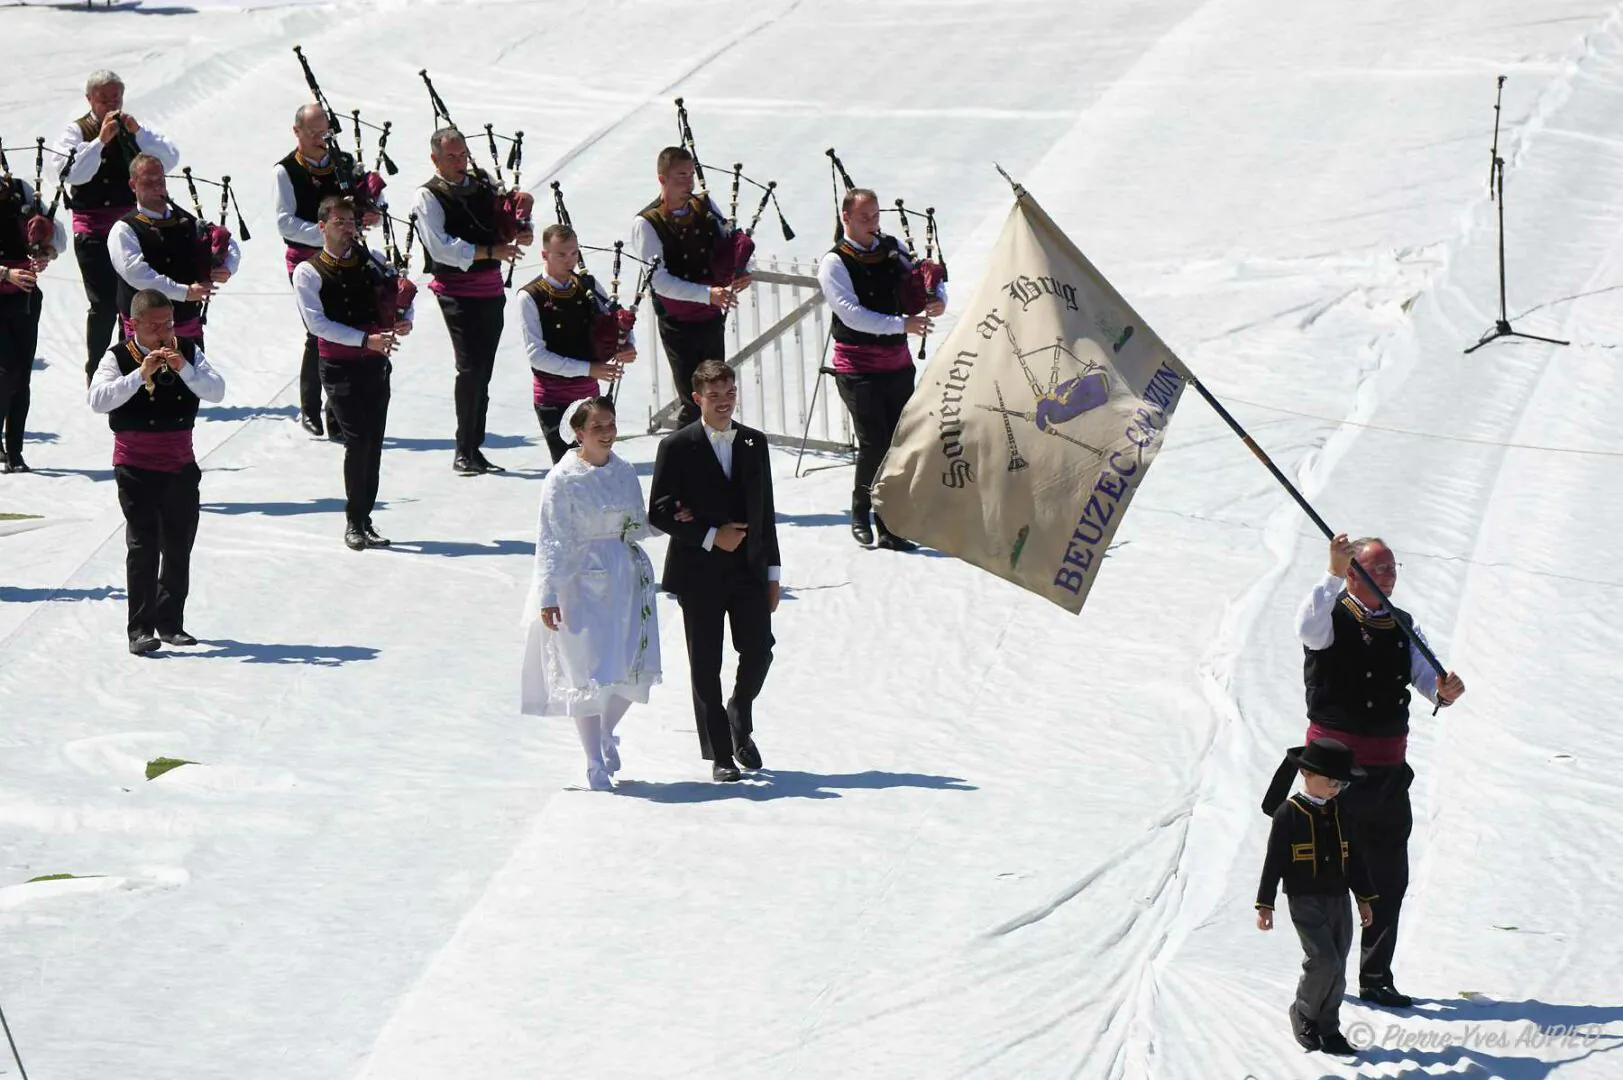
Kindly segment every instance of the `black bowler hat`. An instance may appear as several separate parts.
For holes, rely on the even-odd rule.
[[[1366,771],[1354,763],[1354,753],[1343,743],[1338,740],[1329,738],[1313,739],[1306,747],[1292,748],[1286,752],[1287,760],[1298,768],[1344,782],[1366,777]]]

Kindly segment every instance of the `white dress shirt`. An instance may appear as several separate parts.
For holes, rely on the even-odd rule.
[[[297,306],[308,331],[317,337],[333,343],[355,347],[365,347],[367,331],[334,321],[326,315],[320,295],[322,280],[312,258],[300,264],[294,269],[293,282]],[[405,322],[414,322],[414,301],[402,317]],[[387,265],[385,257],[375,249],[369,249],[376,260]]]
[[[93,411],[100,414],[110,413],[127,402],[145,386],[139,366],[127,374],[122,373],[115,353],[110,351],[102,357],[87,393],[88,402]],[[178,373],[183,382],[202,401],[217,403],[223,400],[225,389],[223,377],[208,363],[201,347],[194,350],[192,362],[183,364]],[[150,352],[136,341],[136,349],[143,358]]]
[[[434,262],[466,271],[475,260],[475,243],[454,237],[446,232],[444,208],[436,195],[426,186],[418,189],[413,209],[416,215],[416,226],[424,247]],[[465,177],[459,187],[463,187],[474,182]]]
[[[181,302],[187,299],[189,287],[157,272],[146,262],[137,233],[126,221],[118,221],[108,235],[108,248],[110,261],[118,275],[135,290],[156,289],[173,301]],[[240,262],[240,248],[234,235],[223,267],[234,274]],[[167,207],[161,213],[141,206],[139,212],[152,219],[167,219],[171,212]]]
[[[651,263],[656,257],[661,260],[651,275],[650,285],[654,293],[666,298],[702,304],[709,303],[711,286],[676,277],[665,268],[663,245],[653,224],[639,214],[633,221],[630,246],[633,254],[645,263]],[[713,199],[708,200],[711,212],[724,226],[727,218]],[[753,272],[753,258],[748,266],[737,271],[741,275]],[[685,209],[672,216],[681,216],[689,211]]]
[[[67,251],[68,237],[66,228],[60,220],[53,216],[52,221],[53,231],[51,243],[59,255]],[[21,194],[24,205],[30,208],[26,213],[31,217],[35,196],[35,192],[32,185],[20,177],[14,177],[21,190]]]
[[[104,145],[97,134],[85,140],[75,120],[68,125],[56,148],[63,156],[74,151],[75,156],[65,178],[68,183],[81,186],[93,179],[101,165]],[[166,172],[176,169],[180,162],[179,152],[168,139],[143,124],[134,137],[139,150],[158,159]]]
[[[590,361],[563,356],[547,348],[541,323],[539,307],[531,294],[524,290],[518,290],[512,303],[516,308],[522,328],[524,343],[530,366],[540,372],[570,378],[590,376]],[[594,294],[599,312],[607,312],[609,308],[608,297],[597,287]],[[567,288],[567,282],[560,282],[546,274],[545,281],[560,290]],[[634,345],[634,334],[628,336],[627,347]]]
[[[324,238],[317,222],[307,220],[298,216],[296,210],[296,196],[291,178],[282,164],[278,163],[274,169],[273,208],[279,234],[284,241],[318,248],[323,246]],[[318,160],[310,163],[318,167],[325,166],[328,160],[327,155]]]
[[[858,332],[876,335],[904,334],[905,316],[878,313],[861,305],[857,296],[847,268],[837,253],[830,251],[820,261],[817,276],[825,298],[842,323]],[[847,234],[844,239],[859,251],[872,252],[878,248],[882,237],[877,234],[868,246],[859,245]],[[913,265],[904,248],[899,248],[898,253],[904,270],[910,270]],[[946,285],[944,281],[937,285],[934,298],[946,303]]]
[[[1333,643],[1335,634],[1332,616],[1340,594],[1347,586],[1344,578],[1329,573],[1314,587],[1300,608],[1298,615],[1298,635],[1304,646],[1315,651],[1327,648]],[[1410,684],[1428,700],[1436,704],[1436,673],[1419,649],[1411,647]],[[1349,597],[1367,616],[1389,616],[1387,607],[1372,612],[1348,592]],[[1417,624],[1411,627],[1417,639],[1430,645]]]
[[[733,469],[733,447],[739,428],[735,425],[725,430],[714,429],[701,420],[706,437],[726,477],[731,481]],[[718,527],[712,527],[708,530],[702,546],[707,551],[712,550],[718,531]],[[768,581],[777,581],[781,580],[781,566],[769,566],[768,571]]]

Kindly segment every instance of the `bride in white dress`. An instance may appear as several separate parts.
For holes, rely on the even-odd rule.
[[[613,404],[601,396],[579,404],[570,421],[579,445],[551,469],[543,484],[532,584],[524,615],[527,634],[522,676],[522,713],[574,718],[587,761],[588,783],[593,790],[613,790],[612,776],[620,767],[616,726],[632,702],[645,703],[661,672],[656,605],[656,579],[651,562],[636,541],[651,536],[643,494],[633,466],[612,452],[616,428]]]

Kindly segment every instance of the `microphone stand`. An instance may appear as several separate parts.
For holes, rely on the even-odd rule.
[[[1490,198],[1497,202],[1499,294],[1499,316],[1493,328],[1484,334],[1477,343],[1463,350],[1468,355],[1487,344],[1502,337],[1516,337],[1561,346],[1570,345],[1569,341],[1529,334],[1512,329],[1507,310],[1504,217],[1504,160],[1497,152],[1500,104],[1496,94],[1496,120],[1490,172]],[[1499,96],[1506,77],[1498,76]]]

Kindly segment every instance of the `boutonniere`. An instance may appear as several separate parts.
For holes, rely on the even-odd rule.
[[[747,437],[743,440],[744,446],[753,448],[754,442],[752,438]]]

